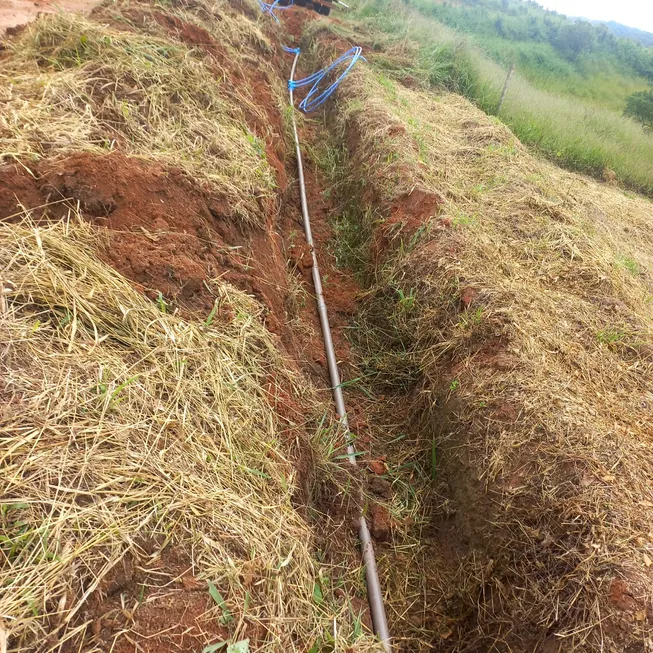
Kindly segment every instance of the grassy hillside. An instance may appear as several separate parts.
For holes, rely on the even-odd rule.
[[[603,22],[601,21],[590,21],[594,24],[603,24],[616,36],[633,40],[647,46],[653,46],[653,35],[652,33],[627,26],[614,21]]]
[[[640,87],[653,78],[653,51],[631,41],[615,37],[606,27],[568,18],[559,14],[545,10],[533,2],[484,0],[466,1],[454,4],[428,0],[412,0],[408,4],[426,16],[431,17],[463,33],[473,35],[476,42],[496,61],[506,66],[515,63],[519,72],[537,85],[591,99],[601,105],[612,106],[622,98],[622,93]]]
[[[387,74],[396,78],[409,74],[418,77],[424,87],[443,88],[462,93],[489,113],[495,113],[501,89],[510,63],[514,61],[517,69],[500,117],[524,143],[535,147],[561,165],[601,178],[606,169],[613,170],[619,180],[632,188],[649,194],[653,193],[653,137],[638,123],[622,116],[626,96],[645,87],[651,72],[651,52],[633,43],[592,32],[593,49],[575,56],[557,46],[553,34],[545,39],[546,14],[541,9],[519,4],[520,10],[512,21],[506,20],[500,36],[496,23],[500,13],[481,2],[469,7],[465,2],[454,6],[415,0],[407,5],[393,0],[365,0],[358,5],[354,20],[371,31],[373,41],[395,53],[398,49],[406,55],[406,66],[388,65]],[[533,38],[524,27],[533,21]]]

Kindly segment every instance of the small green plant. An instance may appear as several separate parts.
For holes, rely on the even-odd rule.
[[[634,276],[640,275],[640,268],[636,260],[630,256],[622,255],[617,260],[618,266],[624,269]]]
[[[72,314],[67,308],[63,316],[59,321],[59,327],[62,328],[71,322],[72,318]]]
[[[622,341],[626,335],[624,331],[620,329],[613,327],[607,327],[599,331],[596,336],[598,341],[603,344],[610,345],[614,345]]]
[[[99,397],[102,403],[108,400],[107,408],[110,410],[114,408],[126,398],[120,396],[121,392],[127,387],[136,381],[140,375],[136,375],[127,379],[121,383],[114,389],[110,391],[110,383],[109,378],[111,374],[110,369],[102,369],[100,381],[95,385],[94,390]]]
[[[165,300],[161,292],[159,290],[158,293],[156,301],[158,307],[161,313],[167,313],[167,310],[168,304]]]
[[[428,151],[425,140],[422,134],[416,133],[412,135],[414,140],[418,146],[419,152],[419,160],[422,162],[426,162],[426,159]]]
[[[415,308],[416,300],[416,296],[415,289],[411,288],[407,296],[402,289],[397,289],[398,303],[401,312],[405,313],[409,313]]]
[[[379,75],[379,82],[386,91],[389,98],[394,101],[397,97],[397,91],[396,84],[392,80],[387,77],[383,75]]]
[[[27,546],[32,537],[33,533],[27,522],[19,518],[19,517],[12,521],[11,516],[12,511],[27,509],[28,505],[24,503],[0,504],[0,549],[9,561],[14,560],[17,555]]]
[[[472,311],[466,311],[460,315],[458,324],[462,329],[466,330],[481,323],[483,319],[483,307],[479,307]]]
[[[248,141],[253,148],[256,153],[261,159],[265,159],[265,148],[263,142],[255,135],[248,131],[245,134]]]
[[[210,327],[216,314],[219,305],[217,300],[216,300],[209,314],[204,322],[205,326]]]
[[[222,615],[220,618],[220,624],[225,625],[233,621],[233,616],[229,610],[225,600],[222,595],[216,587],[211,581],[208,581],[208,587],[209,593],[215,602],[222,610]]]
[[[461,210],[456,210],[455,214],[452,221],[454,227],[463,227],[474,226],[477,221],[477,217],[474,215],[469,215]]]
[[[452,393],[458,390],[460,386],[460,381],[457,379],[451,382],[449,387],[450,393]]]
[[[324,596],[320,582],[316,581],[314,584],[313,593],[313,600],[317,605],[321,605],[324,601]]]

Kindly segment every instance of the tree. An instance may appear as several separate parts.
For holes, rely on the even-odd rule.
[[[501,17],[497,17],[494,23],[494,28],[497,34],[502,38],[507,38],[507,35],[505,30],[504,23],[503,19]]]
[[[564,24],[560,29],[556,46],[561,53],[567,58],[572,61],[576,61],[581,53],[592,48],[594,41],[594,29],[592,25],[585,21],[577,21],[579,22]]]
[[[624,111],[624,115],[632,118],[640,122],[649,130],[653,129],[653,89],[646,91],[636,92],[627,98],[626,107]]]

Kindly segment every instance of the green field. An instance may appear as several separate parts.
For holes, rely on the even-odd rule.
[[[495,114],[501,89],[509,68],[513,63],[516,68],[500,117],[524,143],[537,148],[548,157],[566,167],[601,178],[606,169],[615,172],[618,180],[626,186],[649,195],[653,194],[653,136],[635,121],[623,116],[626,99],[632,93],[646,89],[653,76],[653,49],[611,36],[604,27],[594,27],[585,49],[573,41],[574,50],[569,51],[560,39],[572,23],[563,17],[523,2],[480,0],[474,3],[442,4],[429,0],[412,0],[406,3],[393,0],[361,0],[351,18],[369,30],[381,49],[394,55],[375,57],[375,63],[396,79],[409,74],[426,86],[461,92],[490,114]],[[406,66],[398,64],[397,52],[405,52]]]

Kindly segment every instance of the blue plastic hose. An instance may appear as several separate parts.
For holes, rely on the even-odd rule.
[[[279,4],[280,0],[276,0],[272,3],[265,2],[264,0],[259,0],[259,5],[263,13],[267,13],[275,19],[277,23],[280,23],[279,19],[274,12],[278,10],[285,10],[290,8],[294,5],[294,0],[290,0],[289,4],[283,6]]]
[[[312,85],[306,96],[299,104],[299,108],[306,113],[314,111],[330,97],[358,60],[360,58],[365,59],[362,55],[362,47],[355,46],[334,61],[328,66],[303,79],[294,81],[290,80],[288,84],[290,90],[302,87]],[[325,89],[320,92],[320,84],[331,71],[345,63],[348,62],[347,66],[333,82]],[[299,48],[289,48],[282,46],[287,53],[299,54]]]

